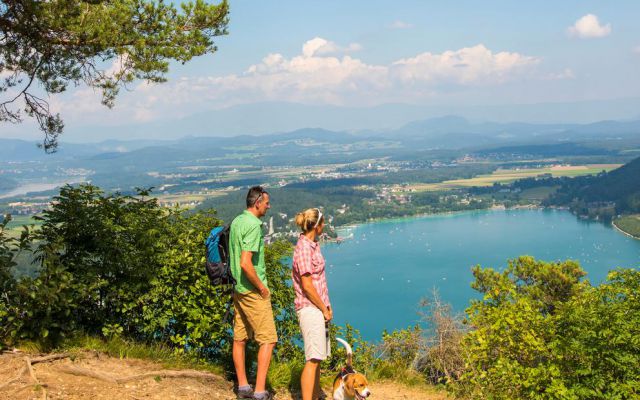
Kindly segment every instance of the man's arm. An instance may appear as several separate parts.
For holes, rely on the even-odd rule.
[[[312,278],[310,274],[306,274],[301,276],[301,284],[302,290],[307,298],[319,309],[321,310],[326,321],[330,321],[332,318],[332,313],[330,309],[325,305],[317,291],[313,285]]]
[[[242,271],[254,287],[258,290],[260,294],[263,298],[267,298],[270,293],[268,289],[262,282],[256,273],[255,268],[252,262],[252,257],[253,253],[250,251],[241,251],[241,257],[240,264]]]

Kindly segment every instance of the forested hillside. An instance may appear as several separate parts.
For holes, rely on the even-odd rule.
[[[546,205],[568,205],[579,214],[588,215],[594,212],[598,215],[597,210],[601,210],[599,215],[605,215],[605,208],[616,214],[640,213],[640,158],[637,158],[615,170],[594,176],[585,176],[562,180],[560,189],[546,201]]]

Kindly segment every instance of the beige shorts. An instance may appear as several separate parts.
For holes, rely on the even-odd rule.
[[[313,360],[326,360],[331,354],[330,341],[323,314],[317,307],[311,306],[307,306],[297,311],[298,318],[304,343],[305,357],[306,361]]]
[[[249,292],[245,294],[235,292],[233,297],[235,317],[234,315],[233,339],[237,341],[243,341],[249,339],[253,339],[260,345],[265,344],[276,343],[278,339],[276,331],[272,308],[270,298],[264,299],[257,293],[253,292]]]

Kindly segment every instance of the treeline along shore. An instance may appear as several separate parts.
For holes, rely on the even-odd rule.
[[[534,207],[565,208],[581,217],[608,222],[617,219],[616,227],[636,237],[638,232],[633,219],[623,218],[640,212],[640,157],[612,171],[577,177],[553,177],[546,174],[493,185],[435,189],[426,191],[412,190],[409,184],[399,184],[387,185],[367,179],[332,179],[314,181],[281,187],[268,188],[275,200],[268,225],[277,233],[273,236],[292,239],[296,236],[292,219],[296,212],[311,204],[322,207],[328,216],[330,237],[336,238],[335,229],[349,225],[386,219],[464,211],[489,209],[498,207],[511,208]],[[196,210],[215,209],[220,218],[227,220],[241,212],[243,191],[236,192],[204,201]],[[479,172],[468,168],[462,171],[472,177]],[[438,180],[444,178],[441,173],[433,179]],[[388,182],[396,182],[396,178],[388,177]]]

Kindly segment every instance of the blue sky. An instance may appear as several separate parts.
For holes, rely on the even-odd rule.
[[[416,105],[462,107],[587,101],[640,97],[640,2],[634,0],[606,1],[395,1],[231,1],[229,35],[218,39],[219,52],[196,59],[185,65],[173,65],[166,85],[150,86],[143,82],[133,85],[133,91],[122,93],[113,111],[99,105],[99,96],[90,89],[80,87],[51,99],[53,108],[61,112],[67,123],[68,138],[90,140],[86,127],[152,123],[189,117],[193,114],[262,102],[300,103],[314,106],[369,107],[392,103]],[[16,127],[4,127],[0,136],[35,135],[31,123]]]

